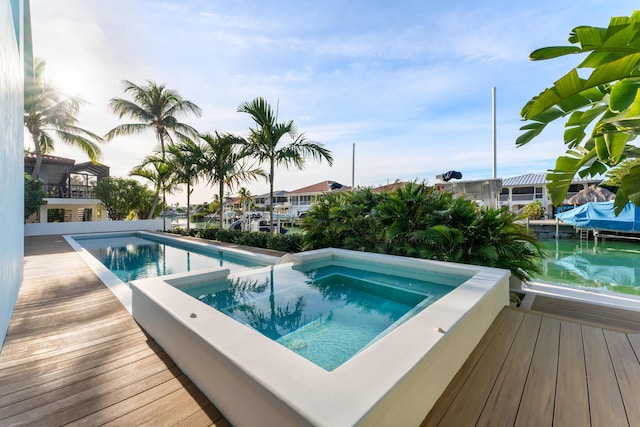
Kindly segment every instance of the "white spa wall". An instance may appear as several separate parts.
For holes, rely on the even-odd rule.
[[[24,0],[0,0],[0,202],[0,225],[1,229],[0,246],[0,351],[4,341],[23,278],[23,251],[24,241],[23,214],[24,210],[23,145],[23,83],[24,79],[22,29]]]

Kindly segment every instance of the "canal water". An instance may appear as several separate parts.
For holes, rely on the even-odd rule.
[[[547,256],[541,263],[543,273],[533,274],[533,280],[538,282],[590,288],[598,288],[623,294],[640,295],[640,241],[626,241],[598,240],[597,244],[592,240],[553,239],[541,241]]]

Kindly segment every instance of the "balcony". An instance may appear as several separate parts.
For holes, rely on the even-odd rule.
[[[43,188],[47,198],[81,199],[95,199],[95,186],[91,185],[66,185],[48,184],[44,184]]]

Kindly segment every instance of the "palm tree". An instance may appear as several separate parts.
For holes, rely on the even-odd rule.
[[[80,107],[85,102],[79,97],[64,97],[53,88],[49,86],[42,76],[47,62],[36,58],[35,71],[35,82],[33,86],[25,87],[24,112],[24,124],[32,137],[36,159],[34,169],[31,175],[34,179],[38,178],[42,162],[42,156],[54,151],[54,133],[58,139],[67,144],[79,147],[88,155],[91,161],[97,161],[102,154],[98,144],[103,142],[102,138],[91,132],[77,126],[78,121],[76,117]]]
[[[163,85],[147,80],[147,86],[140,86],[124,79],[123,84],[125,94],[129,94],[133,100],[118,98],[112,98],[109,104],[112,109],[120,118],[127,116],[137,121],[135,123],[121,124],[115,127],[105,135],[106,140],[110,140],[118,136],[139,134],[149,129],[153,129],[159,142],[162,162],[166,157],[166,144],[172,142],[172,137],[185,138],[197,136],[197,131],[192,127],[179,121],[180,117],[190,114],[201,115],[201,110],[196,104],[181,97],[178,92],[167,88]],[[162,188],[164,210],[166,188]]]
[[[190,205],[190,196],[193,191],[192,187],[198,180],[198,172],[202,169],[202,165],[204,158],[204,154],[203,147],[197,143],[191,140],[185,140],[178,144],[172,144],[167,147],[169,155],[168,163],[172,169],[177,183],[186,184],[187,188],[187,230],[190,230],[190,217],[189,213]]]
[[[253,196],[249,190],[245,187],[241,187],[238,192],[239,201],[242,207],[243,229],[245,222],[245,214],[247,206],[251,207],[253,203]]]
[[[243,138],[227,133],[221,135],[215,132],[215,136],[209,133],[200,135],[200,137],[204,142],[204,152],[203,171],[207,174],[210,184],[217,183],[219,191],[218,195],[220,202],[219,218],[220,220],[220,228],[223,228],[223,208],[224,192],[225,186],[232,187],[241,183],[264,175],[263,171],[245,162],[248,153],[242,148],[246,147],[246,142]]]
[[[332,153],[321,144],[307,140],[303,134],[298,135],[293,121],[278,123],[277,116],[269,104],[260,96],[252,101],[241,104],[236,111],[250,114],[257,127],[250,130],[248,153],[260,162],[267,162],[269,166],[268,178],[270,187],[269,211],[271,217],[273,212],[274,174],[276,165],[283,165],[287,167],[293,165],[302,170],[306,156],[322,162],[324,158],[331,166],[333,162]],[[284,135],[288,135],[294,141],[286,145],[278,145]],[[273,224],[271,220],[271,232],[273,232]]]
[[[147,157],[140,165],[133,168],[129,175],[142,177],[150,181],[154,186],[154,197],[150,211],[147,219],[151,219],[155,211],[159,198],[160,191],[167,191],[171,194],[176,189],[178,182],[173,173],[173,169],[169,163],[157,155]]]
[[[197,136],[197,131],[192,127],[177,120],[181,117],[190,114],[201,115],[201,109],[193,102],[183,99],[178,92],[167,88],[163,85],[147,80],[147,86],[140,86],[124,79],[123,84],[125,94],[131,94],[132,100],[112,98],[109,104],[112,109],[120,118],[127,116],[137,121],[135,123],[121,124],[115,127],[105,135],[106,140],[110,140],[117,136],[139,134],[149,129],[153,129],[160,145],[160,151],[164,160],[166,151],[166,143],[172,142],[172,136]]]

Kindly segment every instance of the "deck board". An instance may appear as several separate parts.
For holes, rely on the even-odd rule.
[[[505,333],[507,329],[516,327],[523,316],[519,313],[513,311],[509,313],[514,317],[504,316],[499,316],[494,322],[491,327],[482,338],[469,357],[450,383],[445,392],[439,399],[439,405],[433,408],[426,420],[423,423],[424,426],[431,425],[436,425],[442,418],[466,381],[470,373],[481,358],[484,352],[489,347],[497,333]]]
[[[601,426],[626,425],[627,421],[624,406],[615,374],[602,329],[595,328],[588,326],[583,326],[583,335],[591,418],[591,425],[595,427]]]
[[[129,314],[68,244],[59,236],[25,238],[24,280],[0,357],[0,425],[24,425],[31,424],[53,426],[70,424],[91,425],[110,423],[118,425],[132,425],[136,424],[163,425],[192,420],[199,425],[229,425],[220,413],[180,370],[166,354],[137,324]]]
[[[560,331],[558,362],[558,372],[555,396],[554,421],[553,426],[565,426],[569,425],[584,426],[590,425],[589,402],[588,398],[582,329],[579,324],[570,322],[561,322]]]
[[[423,426],[442,425],[449,425],[454,426],[474,424],[481,415],[488,396],[493,386],[520,326],[523,317],[521,313],[509,311],[503,314],[510,319],[500,323],[501,329],[497,331],[488,348],[483,352],[479,362],[472,367],[466,366],[461,369],[471,369],[469,374],[457,393],[456,397],[446,409],[434,408],[424,421]],[[445,391],[445,396],[452,391]],[[442,413],[442,417],[436,416]]]
[[[505,307],[480,343],[492,337],[479,355],[475,350],[424,420],[423,426],[542,426],[637,426],[638,422],[640,377],[639,335],[594,327],[590,321],[585,324],[552,316],[547,317],[536,311]],[[512,312],[518,312],[523,318],[514,327]],[[506,333],[509,323],[515,332],[511,334]]]
[[[531,310],[547,314],[568,318],[581,323],[599,327],[631,333],[640,333],[640,312],[626,309],[616,308],[609,306],[567,299],[557,298],[541,295],[536,295],[531,306]]]
[[[537,425],[552,425],[554,413],[554,404],[556,392],[556,381],[558,365],[560,330],[560,321],[543,317],[534,352],[529,369],[515,423],[516,426]]]
[[[524,388],[528,371],[534,352],[542,318],[538,316],[525,316],[503,365],[499,373],[476,425],[481,426],[496,426],[501,425],[510,426],[514,424],[522,394],[513,393],[514,388]],[[503,414],[497,421],[494,414]]]
[[[629,424],[635,426],[640,426],[640,364],[637,359],[627,335],[621,333],[604,330],[604,333],[611,359],[618,382]]]

